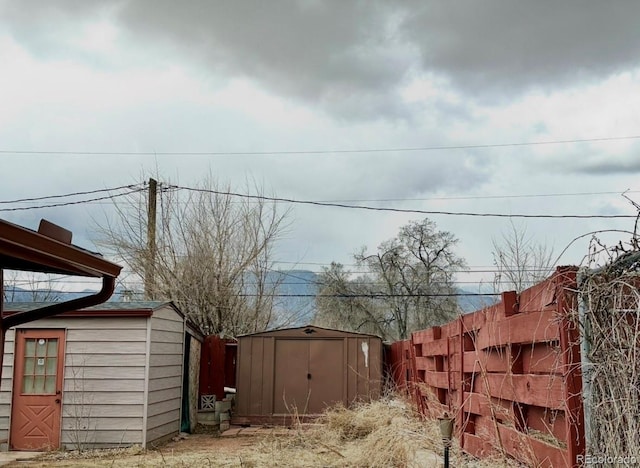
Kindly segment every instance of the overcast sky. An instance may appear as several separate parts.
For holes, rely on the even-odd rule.
[[[70,0],[0,0],[0,201],[120,186],[142,181],[155,172],[163,180],[193,186],[208,171],[239,188],[249,176],[280,197],[309,200],[348,200],[352,203],[414,210],[516,214],[636,214],[633,206],[619,195],[625,190],[640,203],[640,92],[640,4],[629,1],[455,1],[350,1]],[[333,260],[349,263],[351,254],[363,244],[372,249],[396,233],[399,226],[422,215],[291,205],[293,224],[279,251],[279,260],[315,270]],[[451,231],[460,239],[458,252],[474,268],[492,265],[492,241],[509,228],[509,219],[432,215],[440,229]],[[538,242],[553,246],[558,254],[576,236],[599,229],[633,229],[633,219],[541,220],[517,220]],[[41,216],[74,230],[76,243],[91,247],[90,217],[110,206],[96,203],[47,209],[0,212],[0,217],[35,229]],[[560,264],[579,264],[586,252],[588,237],[561,256]],[[129,153],[105,156],[78,154],[85,152]],[[604,238],[611,243],[629,236],[614,234]],[[25,205],[1,204],[0,210]],[[214,155],[183,155],[178,153],[218,153]],[[345,152],[366,149],[390,151]]]

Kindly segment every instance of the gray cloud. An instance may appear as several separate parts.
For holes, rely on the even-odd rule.
[[[494,0],[480,2],[468,0],[454,3],[440,2],[427,2],[403,23],[402,32],[420,49],[423,67],[444,74],[454,85],[467,92],[482,96],[496,96],[520,92],[533,88],[552,89],[572,83],[599,79],[638,65],[640,61],[640,30],[637,26],[640,4],[629,2],[564,1],[560,2],[509,2]]]
[[[619,175],[640,173],[640,161],[636,158],[626,160],[618,160],[609,158],[598,161],[589,162],[582,164],[578,164],[575,168],[575,172],[591,175]]]
[[[576,83],[589,82],[637,66],[640,60],[640,30],[637,26],[640,4],[629,2],[509,2],[493,0],[448,2],[430,1],[411,2],[353,1],[328,2],[301,0],[211,2],[207,0],[180,2],[169,0],[35,2],[1,2],[0,11],[16,37],[41,54],[65,54],[56,41],[77,26],[77,22],[99,15],[111,15],[124,28],[133,46],[153,47],[166,63],[176,60],[190,60],[217,72],[252,79],[267,89],[347,119],[408,118],[415,111],[425,106],[439,113],[447,113],[446,105],[438,95],[417,106],[404,104],[398,91],[413,76],[429,75],[443,79],[470,100],[495,102],[534,89],[550,90]]]
[[[405,113],[396,91],[412,64],[412,54],[407,45],[399,42],[390,33],[393,10],[385,6],[359,2],[265,1],[221,2],[197,1],[178,3],[171,0],[154,1],[152,12],[144,2],[130,2],[121,11],[119,17],[133,36],[151,38],[164,47],[179,47],[182,53],[193,54],[198,60],[219,71],[251,78],[279,94],[292,97],[348,118],[379,115],[400,116]]]

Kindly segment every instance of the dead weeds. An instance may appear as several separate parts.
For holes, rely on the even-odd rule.
[[[144,450],[135,447],[127,449],[90,451],[82,453],[64,452],[44,455],[38,459],[8,466],[57,467],[236,467],[244,468],[271,467],[442,467],[442,444],[437,422],[419,418],[410,404],[399,398],[387,398],[369,403],[362,403],[350,409],[339,406],[330,409],[313,425],[297,424],[284,435],[280,432],[260,436],[234,437],[215,437],[203,434],[194,435],[183,441],[173,442],[155,450]],[[465,466],[481,468],[518,465],[502,458],[482,461],[474,460],[461,453],[454,442],[451,452],[452,466]]]

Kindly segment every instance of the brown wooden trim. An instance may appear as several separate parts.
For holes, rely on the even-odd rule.
[[[100,317],[104,318],[109,317],[152,317],[154,310],[150,309],[132,309],[130,310],[76,310],[64,312],[49,318],[62,318],[60,319],[71,317]],[[21,312],[8,310],[4,312],[4,317],[6,318]]]

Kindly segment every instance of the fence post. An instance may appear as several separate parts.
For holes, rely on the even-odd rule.
[[[566,408],[565,418],[566,424],[568,460],[568,465],[576,468],[581,465],[577,462],[578,455],[585,455],[584,420],[581,392],[582,388],[581,363],[580,353],[579,326],[573,318],[572,313],[576,306],[576,276],[576,267],[558,267],[555,274],[556,278],[556,292],[558,313],[561,317],[560,330],[560,344],[561,348]]]
[[[464,358],[465,346],[464,331],[463,316],[458,317],[459,353],[458,365],[459,365],[458,406],[456,416],[459,438],[459,443],[461,448],[464,448],[464,413],[463,409],[464,405],[464,396],[467,389],[464,373]]]

